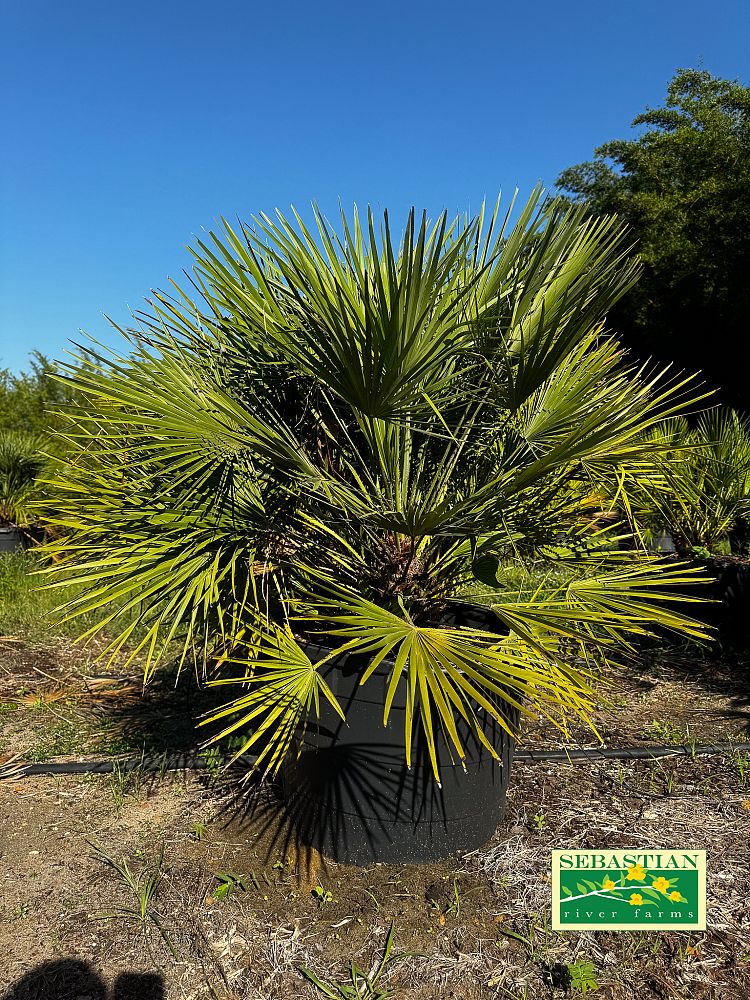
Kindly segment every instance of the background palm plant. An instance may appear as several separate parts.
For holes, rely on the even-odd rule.
[[[22,431],[0,430],[0,524],[10,524],[21,528],[28,527],[35,519],[32,503],[39,491],[39,479],[45,467],[46,461],[43,453],[44,441],[40,435]]]
[[[545,714],[564,730],[569,716],[587,718],[593,701],[581,657],[617,650],[658,625],[699,636],[700,628],[662,599],[658,588],[683,582],[688,572],[633,551],[618,551],[598,518],[600,479],[655,452],[647,433],[677,412],[685,387],[624,363],[621,350],[601,326],[607,310],[638,277],[616,219],[589,220],[580,209],[542,199],[538,190],[510,224],[497,214],[432,224],[411,212],[397,246],[388,219],[343,217],[337,231],[316,211],[314,233],[296,216],[223,229],[197,245],[191,288],[155,296],[125,354],[101,355],[96,363],[69,374],[89,407],[72,417],[66,443],[72,457],[54,485],[67,556],[51,571],[83,582],[84,594],[63,609],[68,618],[107,608],[97,629],[114,630],[113,652],[138,635],[131,651],[145,650],[148,674],[174,640],[219,664],[215,683],[241,683],[243,692],[216,715],[226,735],[239,729],[273,771],[324,699],[341,711],[325,678],[342,648],[366,655],[363,685],[382,664],[388,669],[383,721],[401,684],[406,690],[406,758],[416,726],[424,733],[436,771],[435,741],[442,738],[462,757],[461,722],[486,743],[480,719],[486,712],[506,727],[503,705]],[[477,578],[494,587],[498,562],[506,558],[545,560],[564,572],[551,589],[492,604],[504,634],[440,623],[440,613]],[[310,634],[332,647],[329,655],[313,654]]]
[[[745,528],[750,516],[750,422],[747,417],[728,409],[716,408],[701,415],[693,428],[684,417],[674,417],[650,431],[647,438],[659,447],[658,461],[647,461],[630,470],[625,479],[623,495],[636,532],[646,541],[656,533],[666,531],[671,535],[680,551],[688,553],[696,547],[728,555],[735,534]]]

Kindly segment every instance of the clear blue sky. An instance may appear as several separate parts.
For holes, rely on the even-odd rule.
[[[123,323],[153,287],[162,287],[189,262],[183,246],[222,215],[243,216],[293,204],[305,212],[314,199],[329,213],[338,202],[387,206],[394,218],[413,203],[432,212],[475,209],[481,200],[518,186],[525,195],[539,178],[550,186],[562,168],[589,158],[596,144],[627,134],[630,120],[648,104],[659,104],[675,68],[702,66],[718,76],[750,78],[750,2],[746,0],[595,0],[516,2],[493,0],[345,2],[134,0],[118,4],[74,0],[5,0],[0,15],[0,136],[0,366],[20,368],[33,347],[58,357],[80,329],[112,341],[102,312]]]

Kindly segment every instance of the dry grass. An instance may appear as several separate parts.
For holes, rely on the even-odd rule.
[[[750,761],[738,755],[646,763],[517,764],[511,784],[506,821],[486,849],[441,865],[348,868],[292,850],[277,834],[283,823],[269,789],[242,800],[232,785],[187,774],[167,777],[19,778],[10,757],[62,723],[86,742],[98,731],[110,732],[112,718],[147,729],[183,704],[164,701],[158,691],[144,702],[132,681],[82,680],[95,672],[89,659],[62,646],[41,651],[8,642],[0,660],[0,699],[14,706],[0,715],[0,730],[8,765],[0,782],[0,989],[7,989],[44,963],[74,958],[87,964],[111,984],[123,973],[152,973],[161,979],[165,1000],[309,1000],[320,995],[299,973],[303,965],[327,981],[345,983],[350,959],[369,970],[379,958],[391,921],[396,926],[396,950],[413,954],[387,966],[382,980],[396,1000],[503,998],[551,1000],[565,996],[565,969],[574,962],[592,961],[602,999],[744,1000],[750,993]],[[559,933],[549,929],[549,850],[573,846],[605,848],[706,847],[709,861],[707,932]],[[633,723],[699,727],[702,738],[718,739],[742,733],[747,725],[747,697],[741,665],[656,661],[648,663],[604,723],[613,738],[641,742]],[[176,954],[172,954],[153,923],[99,916],[131,903],[124,888],[94,856],[86,840],[103,845],[112,857],[126,856],[135,871],[151,864],[164,844],[163,880],[153,904]],[[53,984],[62,966],[46,966],[43,991],[19,993],[19,1000],[85,996],[88,988],[61,994]],[[243,888],[217,898],[218,874],[229,872],[242,879]],[[132,1000],[149,1000],[141,980],[132,987]],[[536,746],[552,740],[541,728],[533,736]],[[323,903],[312,891],[319,885],[332,896]]]

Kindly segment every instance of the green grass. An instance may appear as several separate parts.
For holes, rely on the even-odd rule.
[[[27,758],[33,761],[40,762],[63,756],[73,755],[81,752],[81,735],[80,728],[75,720],[55,718],[51,723],[49,727],[34,745],[26,753]]]
[[[25,637],[36,638],[49,634],[54,629],[51,613],[63,594],[38,589],[43,580],[31,574],[41,566],[39,560],[31,551],[0,555],[0,633],[4,635],[21,635]]]
[[[464,588],[460,596],[465,599],[488,604],[517,599],[521,596],[530,597],[539,587],[544,592],[552,591],[580,572],[578,568],[574,570],[569,566],[536,560],[522,561],[518,559],[509,559],[499,565],[497,576],[498,588],[492,588],[478,581]],[[585,567],[588,573],[595,573],[595,567]]]
[[[32,551],[0,555],[0,636],[18,636],[31,641],[39,641],[56,636],[76,637],[96,623],[97,618],[93,615],[84,615],[67,622],[61,622],[56,609],[70,601],[80,592],[80,585],[73,583],[48,590],[46,578],[37,572],[45,565],[40,556]],[[103,610],[98,617],[105,616]]]

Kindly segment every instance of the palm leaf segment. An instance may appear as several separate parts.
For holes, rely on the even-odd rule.
[[[639,562],[613,576],[612,564],[643,556],[613,551],[596,520],[597,482],[650,450],[643,439],[682,405],[685,387],[623,363],[618,344],[602,332],[602,316],[638,276],[615,220],[588,220],[579,209],[543,202],[537,191],[512,226],[497,213],[433,225],[411,213],[398,246],[387,220],[342,218],[338,232],[316,211],[314,233],[298,219],[260,217],[252,227],[229,227],[198,246],[191,287],[156,296],[123,357],[101,353],[68,376],[91,404],[88,414],[71,420],[66,444],[72,459],[55,483],[68,556],[55,568],[62,583],[72,574],[82,582],[81,595],[64,609],[68,618],[110,608],[98,628],[115,629],[114,649],[145,650],[148,671],[175,641],[221,663],[220,683],[237,680],[245,692],[220,714],[226,731],[241,730],[273,771],[323,698],[340,711],[324,678],[333,658],[310,662],[304,640],[310,629],[371,657],[363,684],[380,662],[390,664],[385,719],[399,684],[407,697],[406,754],[417,723],[426,738],[434,765],[438,738],[463,756],[460,721],[479,734],[484,712],[501,720],[507,702],[555,718],[563,730],[570,715],[588,718],[592,696],[580,657],[628,643],[628,637],[662,625],[695,634],[697,628],[655,596],[660,567]],[[508,636],[437,625],[434,613],[508,555],[570,567],[565,585],[515,598],[499,590],[492,600]],[[679,569],[663,582],[680,583]]]

